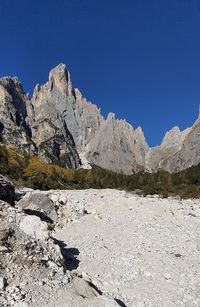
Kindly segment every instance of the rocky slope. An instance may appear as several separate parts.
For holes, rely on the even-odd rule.
[[[199,289],[200,273],[198,269],[200,262],[200,215],[199,200],[183,200],[172,198],[164,199],[154,196],[141,197],[121,191],[107,189],[102,190],[68,191],[62,193],[62,199],[66,207],[65,214],[72,220],[60,229],[56,229],[55,234],[56,238],[68,243],[68,246],[75,247],[79,250],[78,260],[80,261],[77,270],[86,278],[90,278],[97,287],[104,293],[108,293],[124,302],[127,307],[168,307],[187,306],[196,307],[200,305]],[[58,191],[51,191],[55,200],[59,200],[60,195]],[[73,212],[79,212],[78,216]]]
[[[200,120],[199,118],[192,127],[181,132],[177,126],[167,132],[161,145],[154,148],[149,148],[141,128],[133,129],[133,127],[124,120],[120,120],[116,119],[114,114],[110,113],[106,119],[101,114],[97,106],[89,102],[83,97],[79,90],[73,88],[69,72],[64,64],[61,64],[50,71],[48,81],[42,85],[36,85],[32,99],[30,100],[17,79],[9,77],[0,78],[0,138],[2,142],[8,145],[16,146],[25,151],[32,154],[38,154],[44,158],[48,163],[57,163],[66,167],[73,168],[98,166],[118,172],[129,174],[143,170],[154,172],[160,169],[166,170],[170,172],[176,172],[196,164],[200,163],[200,134],[199,130]]]

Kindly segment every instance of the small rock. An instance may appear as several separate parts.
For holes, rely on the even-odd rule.
[[[0,246],[0,253],[4,253],[8,252],[8,248],[5,246]]]
[[[167,280],[171,279],[171,275],[168,273],[164,274],[163,277]]]
[[[58,266],[52,261],[48,261],[48,263],[49,267],[55,271],[58,271]]]
[[[6,282],[6,278],[2,277],[0,277],[0,290],[5,290],[7,281]]]
[[[174,256],[177,258],[181,258],[183,256],[179,253],[175,253]]]

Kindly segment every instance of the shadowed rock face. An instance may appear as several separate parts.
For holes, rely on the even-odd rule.
[[[162,169],[171,172],[176,172],[183,169],[200,162],[200,124],[198,119],[192,127],[182,131],[176,127],[167,132],[160,146],[149,148],[141,128],[133,129],[131,125],[124,120],[117,120],[112,112],[105,120],[97,106],[89,102],[83,97],[79,90],[73,88],[69,72],[64,64],[61,64],[50,71],[48,81],[42,85],[36,85],[32,99],[29,100],[28,95],[24,92],[21,84],[17,78],[5,77],[0,79],[0,141],[8,145],[13,145],[31,154],[37,154],[43,157],[48,163],[56,163],[68,168],[90,167],[94,165],[115,171],[130,174],[140,171],[145,170],[152,172]]]
[[[31,132],[29,127],[25,120],[26,114],[26,105],[28,102],[28,98],[24,91],[20,82],[15,78],[3,77],[5,78],[0,78],[0,138],[5,144],[9,145],[13,145],[18,147],[28,152],[32,153],[35,151],[35,147],[31,139]]]

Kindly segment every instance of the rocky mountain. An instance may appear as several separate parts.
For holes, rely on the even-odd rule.
[[[174,155],[178,153],[182,149],[183,143],[187,135],[190,131],[190,128],[186,129],[187,130],[182,131],[176,126],[166,133],[161,144],[161,145],[158,146],[153,148],[150,148],[146,156],[146,167],[145,165],[146,170],[151,171],[149,172],[154,172],[160,169],[166,170],[170,172],[178,171],[182,169],[176,169],[176,165],[171,165],[170,167],[169,163],[173,163],[173,159]],[[190,165],[185,168],[192,166]],[[172,160],[172,162],[169,161]]]
[[[69,72],[64,64],[60,64],[50,71],[48,81],[42,85],[36,85],[31,100],[23,89],[22,85],[16,77],[6,77],[0,78],[0,140],[7,145],[15,146],[31,154],[38,154],[49,163],[56,163],[69,168],[88,168],[96,166],[123,173],[129,174],[143,170],[154,172],[160,169],[175,172],[196,164],[200,163],[200,119],[198,119],[192,127],[182,131],[176,127],[167,132],[160,146],[149,148],[141,128],[135,129],[124,120],[118,120],[112,112],[104,119],[97,106],[86,100],[78,89],[73,88]]]
[[[200,163],[200,119],[199,117],[192,127],[178,133],[176,138],[176,142],[174,144],[167,142],[168,143],[163,142],[156,150],[160,151],[161,155],[159,160],[159,167],[152,168],[152,171],[156,171],[158,168],[166,170],[171,173],[180,171],[192,166]],[[149,164],[152,165],[152,160],[148,158],[150,162]],[[155,155],[154,160],[155,162]]]

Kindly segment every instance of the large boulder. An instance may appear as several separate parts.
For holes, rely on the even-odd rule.
[[[56,222],[58,218],[58,217],[54,203],[46,194],[42,194],[41,192],[28,192],[17,204],[17,206],[25,210],[27,213],[40,216],[41,219],[51,222]]]
[[[15,190],[12,183],[5,177],[1,175],[0,176],[0,200],[3,200],[11,204],[14,204],[15,196]]]

